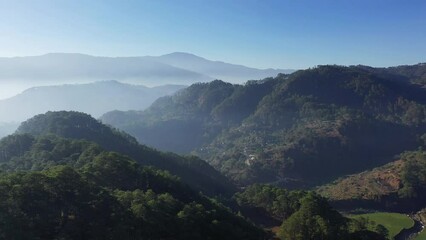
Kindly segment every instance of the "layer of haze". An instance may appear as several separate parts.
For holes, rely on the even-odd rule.
[[[8,82],[2,83],[0,85],[0,100],[3,99],[5,99],[13,96],[23,91],[24,90],[33,86],[34,85],[30,82],[14,83],[16,82],[10,81],[12,82]]]
[[[28,1],[18,0],[0,0],[0,56],[18,56],[39,55],[51,52],[73,52],[104,56],[126,56],[159,55],[177,51],[188,52],[214,60],[220,60],[260,68],[289,68],[294,69],[305,68],[321,64],[362,64],[376,66],[386,66],[424,62],[426,54],[426,13],[426,2],[419,0],[408,1],[382,0],[337,1],[331,0],[318,1],[246,0],[184,0],[180,1],[164,0],[157,1],[129,0],[124,1],[114,0],[75,0],[71,1],[61,0]]]

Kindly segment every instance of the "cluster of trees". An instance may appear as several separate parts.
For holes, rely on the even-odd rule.
[[[347,227],[347,220],[339,213],[330,207],[325,199],[313,193],[309,193],[300,200],[300,206],[298,210],[282,223],[278,235],[283,239],[292,239],[296,240],[311,239],[331,239],[329,240],[347,239],[349,233]]]
[[[98,169],[91,167],[89,172],[83,169],[77,170],[68,166],[57,166],[41,172],[31,172],[7,174],[3,174],[0,179],[0,190],[1,194],[0,209],[0,236],[4,239],[155,239],[263,239],[264,233],[243,219],[234,215],[226,208],[215,202],[188,190],[180,192],[185,187],[177,188],[171,188],[173,184],[181,184],[164,177],[164,173],[154,171],[139,173],[139,182],[130,178],[131,174],[117,166],[108,166],[103,169]]]
[[[311,239],[337,239],[351,239],[355,240],[362,239],[387,239],[387,232],[385,227],[368,221],[368,219],[350,219],[343,216],[331,207],[325,198],[313,192],[299,191],[290,191],[269,185],[254,184],[248,187],[242,192],[235,195],[236,200],[240,206],[249,206],[261,208],[268,212],[277,219],[281,219],[282,223],[278,232],[278,236],[282,239],[302,240]]]
[[[235,193],[234,198],[239,206],[249,206],[261,208],[266,210],[270,215],[279,220],[286,219],[300,208],[300,199],[308,194],[306,191],[291,191],[281,188],[275,187],[271,185],[261,184],[253,184],[248,187],[241,192]]]
[[[402,187],[399,191],[400,197],[407,198],[425,198],[426,182],[426,152],[421,149],[420,150],[411,152],[407,152],[402,155],[402,159],[404,160],[404,166],[401,173],[401,177]]]

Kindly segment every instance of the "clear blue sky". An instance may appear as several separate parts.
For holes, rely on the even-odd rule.
[[[298,0],[141,0],[11,0],[0,0],[0,56],[19,56],[38,55],[50,52],[75,52],[103,56],[129,56],[158,55],[178,51],[189,52],[210,59],[242,64],[255,67],[294,68],[304,68],[321,64],[364,64],[376,66],[386,66],[426,62],[426,1],[422,0],[323,0],[302,1]]]

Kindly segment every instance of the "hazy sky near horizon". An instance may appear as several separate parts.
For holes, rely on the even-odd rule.
[[[40,55],[51,52],[67,52],[82,53],[101,56],[129,56],[160,55],[177,51],[192,53],[209,59],[241,64],[261,68],[305,68],[322,64],[340,64],[344,65],[361,64],[376,66],[388,66],[426,62],[426,1],[420,0],[400,1],[390,0],[358,0],[354,1],[322,0],[305,1],[299,0],[123,0],[0,0],[0,57]]]

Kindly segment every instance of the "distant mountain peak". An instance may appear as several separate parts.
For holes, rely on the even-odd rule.
[[[183,52],[172,52],[172,53],[161,55],[164,56],[185,56],[200,57],[196,55],[191,53]]]
[[[73,53],[57,52],[51,52],[53,53],[49,53],[45,54],[39,56],[42,57],[94,57],[94,56],[86,54],[78,53]],[[36,57],[38,56],[33,56]]]
[[[93,83],[96,84],[101,84],[116,85],[124,85],[126,84],[116,80],[100,80],[102,81],[97,81]]]
[[[208,61],[208,60],[204,58],[191,53],[183,52],[173,52],[171,53],[159,56],[161,58],[171,58],[188,59],[186,60],[190,59],[204,61]]]

